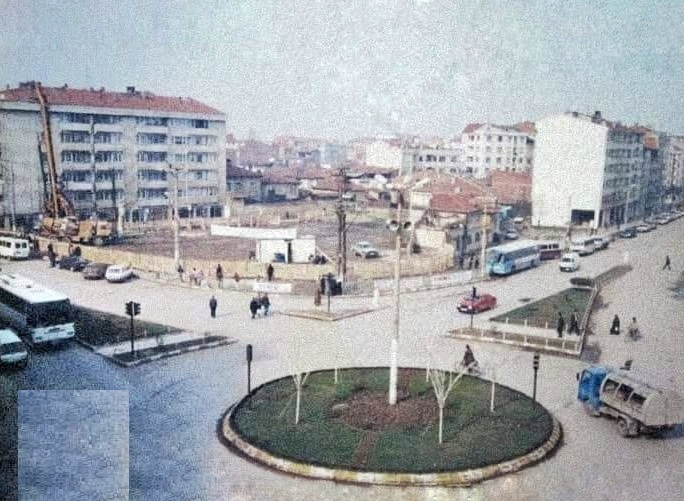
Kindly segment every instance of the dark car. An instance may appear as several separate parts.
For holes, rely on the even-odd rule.
[[[637,234],[636,228],[632,227],[631,228],[627,228],[620,231],[619,234],[620,238],[634,238],[638,235]]]
[[[58,263],[58,268],[63,269],[70,270],[75,272],[83,270],[89,262],[88,260],[84,259],[80,256],[74,255],[66,256],[61,258]]]
[[[474,296],[470,295],[462,297],[457,304],[458,311],[465,313],[476,313],[496,307],[496,297],[491,294],[484,293]]]
[[[93,280],[102,279],[105,277],[106,271],[110,264],[96,262],[92,262],[87,264],[83,270],[83,277],[86,279],[91,279]]]

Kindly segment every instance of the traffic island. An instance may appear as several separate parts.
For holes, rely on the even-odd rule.
[[[313,320],[328,321],[332,322],[372,312],[378,310],[371,308],[358,308],[356,309],[348,309],[332,311],[329,311],[321,309],[299,310],[285,310],[280,312],[280,314],[296,317],[309,319]]]
[[[562,434],[560,424],[545,408],[518,391],[496,384],[494,396],[494,411],[490,410],[492,383],[469,375],[463,376],[449,393],[444,407],[441,444],[439,438],[439,409],[433,387],[424,369],[404,368],[399,369],[398,402],[390,407],[388,401],[389,368],[380,367],[317,371],[309,374],[302,387],[298,407],[296,377],[289,376],[262,385],[226,412],[220,423],[219,435],[224,443],[252,459],[275,469],[307,477],[364,484],[377,484],[411,486],[465,486],[522,469],[542,460],[558,445]]]

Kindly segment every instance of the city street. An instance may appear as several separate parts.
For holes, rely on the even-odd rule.
[[[3,262],[3,272],[18,272],[68,294],[75,304],[123,315],[125,301],[141,302],[141,319],[172,325],[183,329],[227,335],[238,340],[235,344],[170,358],[126,370],[75,343],[64,349],[35,352],[26,370],[0,373],[3,390],[127,390],[129,401],[129,465],[130,499],[277,500],[478,499],[673,499],[680,498],[684,475],[680,465],[684,457],[684,431],[681,426],[665,438],[621,438],[612,420],[587,416],[577,401],[575,375],[586,363],[570,358],[541,355],[537,399],[561,421],[565,439],[556,454],[537,466],[465,489],[372,487],[332,483],[288,476],[252,463],[228,450],[217,438],[216,424],[223,412],[246,393],[245,344],[254,345],[252,386],[292,373],[290,368],[311,369],[334,367],[388,365],[394,312],[392,295],[380,297],[380,309],[336,322],[315,321],[278,314],[285,309],[313,309],[312,297],[272,295],[272,316],[252,320],[247,309],[251,295],[245,293],[185,288],[143,280],[120,284],[86,281],[79,274],[48,268],[46,261]],[[556,260],[510,277],[477,284],[478,291],[492,293],[498,297],[498,308],[475,317],[476,324],[487,323],[488,318],[569,287],[571,276],[592,276],[627,261],[635,269],[602,289],[603,308],[594,313],[590,323],[595,333],[587,342],[600,344],[602,364],[619,365],[633,357],[635,368],[643,367],[658,373],[662,381],[684,393],[684,306],[671,290],[684,268],[684,218],[633,239],[613,241],[609,249],[581,259],[581,269],[574,274],[560,273]],[[444,337],[449,329],[470,324],[470,317],[456,312],[455,299],[471,290],[470,285],[403,294],[401,304],[400,365],[450,367],[462,357],[465,341]],[[530,394],[532,390],[532,353],[501,345],[470,342],[481,366],[486,370],[496,367],[498,382]],[[613,315],[618,314],[624,327],[636,315],[645,338],[635,343],[624,343],[624,336],[607,335]],[[332,297],[333,308],[372,307],[372,297]],[[210,319],[208,301],[213,292],[218,298],[217,319]],[[67,436],[78,431],[80,421],[62,422]],[[661,270],[666,255],[671,256],[673,271]]]

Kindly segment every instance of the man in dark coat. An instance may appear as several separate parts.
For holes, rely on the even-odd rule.
[[[268,281],[272,281],[273,280],[274,272],[274,267],[269,263],[267,267],[267,279]]]
[[[619,335],[620,333],[620,320],[617,314],[614,317],[610,331],[610,334],[615,335]]]
[[[557,329],[558,337],[562,339],[562,335],[565,324],[565,321],[563,317],[561,312],[558,313],[557,325]]]
[[[260,306],[260,303],[257,297],[253,297],[250,303],[250,311],[253,319],[255,318],[257,313]]]
[[[574,310],[571,315],[569,324],[568,333],[569,334],[575,334],[580,335],[578,319],[577,310]]]
[[[211,316],[212,318],[216,318],[217,301],[215,297],[212,294],[209,304]]]

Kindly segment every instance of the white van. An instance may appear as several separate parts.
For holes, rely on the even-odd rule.
[[[581,256],[586,255],[592,254],[596,249],[596,243],[594,237],[589,237],[585,238],[580,238],[572,240],[570,248],[570,252],[575,252]]]
[[[12,329],[0,329],[0,365],[17,365],[24,368],[28,362],[28,350],[25,344],[20,339]]]
[[[579,254],[572,252],[574,253],[567,253],[562,256],[559,265],[560,271],[567,271],[572,272],[578,270],[580,265],[580,258]]]
[[[30,245],[27,239],[16,238],[7,236],[0,236],[0,257],[11,259],[28,259],[30,252]]]

